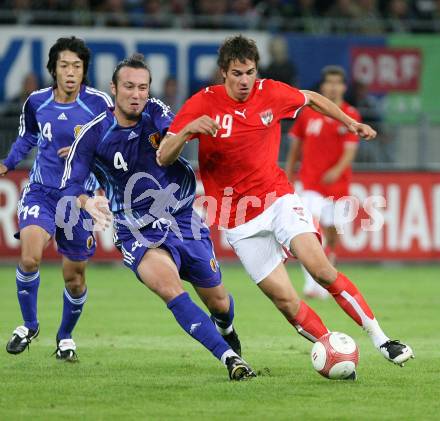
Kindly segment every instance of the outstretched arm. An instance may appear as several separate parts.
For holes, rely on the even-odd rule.
[[[316,111],[333,118],[343,123],[347,127],[349,131],[367,140],[370,140],[375,138],[377,134],[375,130],[368,125],[356,121],[345,113],[334,103],[332,101],[317,93],[312,91],[303,90],[302,91],[308,100],[308,105]]]

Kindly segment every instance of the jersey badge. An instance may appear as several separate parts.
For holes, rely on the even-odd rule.
[[[259,114],[262,122],[264,125],[269,126],[273,120],[273,113],[271,109],[269,109],[264,111]]]
[[[84,125],[76,125],[74,128],[74,137],[76,138],[78,135],[80,131],[83,126]]]
[[[149,136],[149,141],[153,148],[158,149],[160,144],[161,138],[160,134],[159,132],[155,132],[150,135]]]

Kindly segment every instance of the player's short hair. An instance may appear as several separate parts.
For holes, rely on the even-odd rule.
[[[47,69],[51,75],[54,82],[54,86],[56,86],[56,64],[59,57],[60,52],[68,50],[76,53],[83,63],[83,67],[84,71],[82,83],[89,84],[87,77],[88,69],[91,56],[90,48],[88,48],[83,40],[74,36],[70,37],[59,38],[56,42],[51,48],[49,52],[49,56],[47,64]]]
[[[321,73],[321,77],[320,84],[324,83],[328,75],[329,76],[336,75],[341,77],[342,81],[345,83],[347,82],[347,78],[346,73],[343,67],[336,65],[329,65],[322,68]]]
[[[112,79],[112,83],[117,87],[118,75],[120,70],[124,67],[128,67],[138,69],[144,69],[148,71],[149,77],[149,85],[152,81],[151,73],[150,69],[145,60],[143,54],[139,53],[134,53],[129,57],[119,62],[116,66],[113,72]]]
[[[228,69],[231,61],[237,60],[244,64],[247,59],[255,62],[257,69],[260,58],[257,46],[255,41],[239,34],[238,36],[230,37],[225,40],[218,50],[218,58],[217,63],[220,69],[226,72]]]

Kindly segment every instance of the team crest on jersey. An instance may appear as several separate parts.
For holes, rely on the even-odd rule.
[[[269,126],[270,124],[273,120],[273,113],[271,109],[269,109],[264,111],[259,114],[261,120],[264,125]]]
[[[217,272],[217,268],[218,268],[216,260],[213,258],[211,258],[210,261],[210,265],[213,272]]]
[[[93,236],[89,236],[87,239],[87,249],[91,249],[94,243],[94,239]]]
[[[160,144],[161,138],[160,133],[158,132],[156,132],[149,135],[149,141],[153,148],[158,149]]]
[[[74,137],[76,138],[78,135],[80,131],[83,126],[84,125],[76,125],[74,128]]]

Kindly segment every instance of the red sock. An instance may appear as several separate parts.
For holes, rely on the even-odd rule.
[[[316,314],[314,310],[307,305],[304,301],[301,300],[298,312],[295,317],[293,321],[289,321],[301,335],[312,342],[316,342],[320,337],[329,332],[318,315]]]
[[[337,279],[332,284],[327,287],[328,292],[332,295],[339,305],[354,321],[361,326],[364,326],[363,319],[367,318],[374,319],[374,315],[358,289],[344,274],[338,273]]]

